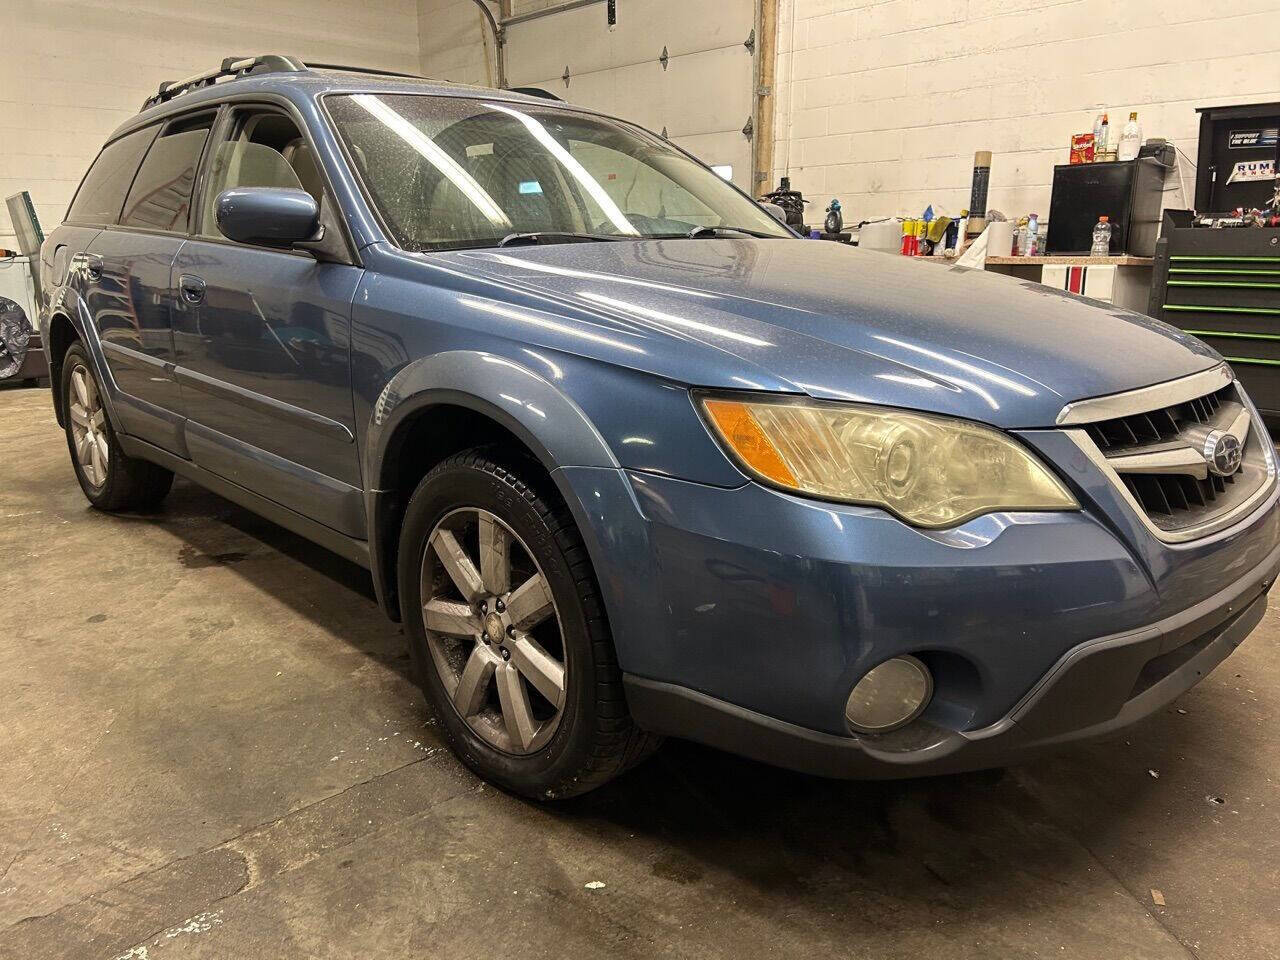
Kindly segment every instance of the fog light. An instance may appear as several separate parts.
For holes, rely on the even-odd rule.
[[[933,691],[933,681],[930,672],[922,662],[913,656],[899,656],[882,663],[865,674],[853,688],[847,701],[845,715],[850,725],[857,731],[868,733],[883,733],[902,727],[918,717],[928,704]]]

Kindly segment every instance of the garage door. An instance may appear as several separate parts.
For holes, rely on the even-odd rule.
[[[574,103],[631,120],[659,133],[665,128],[670,139],[707,163],[732,166],[732,181],[745,190],[751,191],[751,140],[742,132],[752,114],[753,58],[744,43],[753,32],[754,0],[618,0],[617,26],[609,30],[604,1],[509,25],[507,33],[507,74],[509,86],[539,86]],[[518,17],[524,10],[518,1],[513,12]]]

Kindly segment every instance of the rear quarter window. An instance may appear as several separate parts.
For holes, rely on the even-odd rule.
[[[67,222],[98,226],[116,223],[142,157],[156,134],[156,127],[151,127],[126,135],[106,145],[90,167],[75,196],[65,218]]]

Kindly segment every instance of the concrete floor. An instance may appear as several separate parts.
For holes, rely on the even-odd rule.
[[[363,571],[181,480],[156,516],[108,516],[89,510],[75,482],[45,389],[0,392],[0,958],[314,957],[892,957],[1250,958],[1280,957],[1280,744],[1280,622],[1274,609],[1250,641],[1194,692],[1126,737],[1004,773],[882,784],[829,782],[783,772],[672,741],[653,760],[591,797],[540,807],[487,788],[451,759],[410,680],[402,634],[379,614]]]

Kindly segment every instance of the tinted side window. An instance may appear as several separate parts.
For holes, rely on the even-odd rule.
[[[211,147],[208,175],[202,202],[203,211],[196,231],[198,235],[222,238],[216,222],[216,201],[220,192],[237,187],[278,187],[308,190],[319,205],[323,204],[324,190],[320,169],[311,148],[291,119],[277,112],[251,109],[238,112],[231,127],[232,135],[228,140]]]
[[[140,161],[156,133],[156,128],[152,127],[137,131],[114,141],[105,147],[91,166],[76,194],[66,216],[66,221],[93,225],[114,224],[117,220]]]
[[[128,196],[120,221],[122,225],[169,231],[186,232],[193,187],[201,155],[212,121],[212,116],[168,125],[155,140],[142,163]]]

